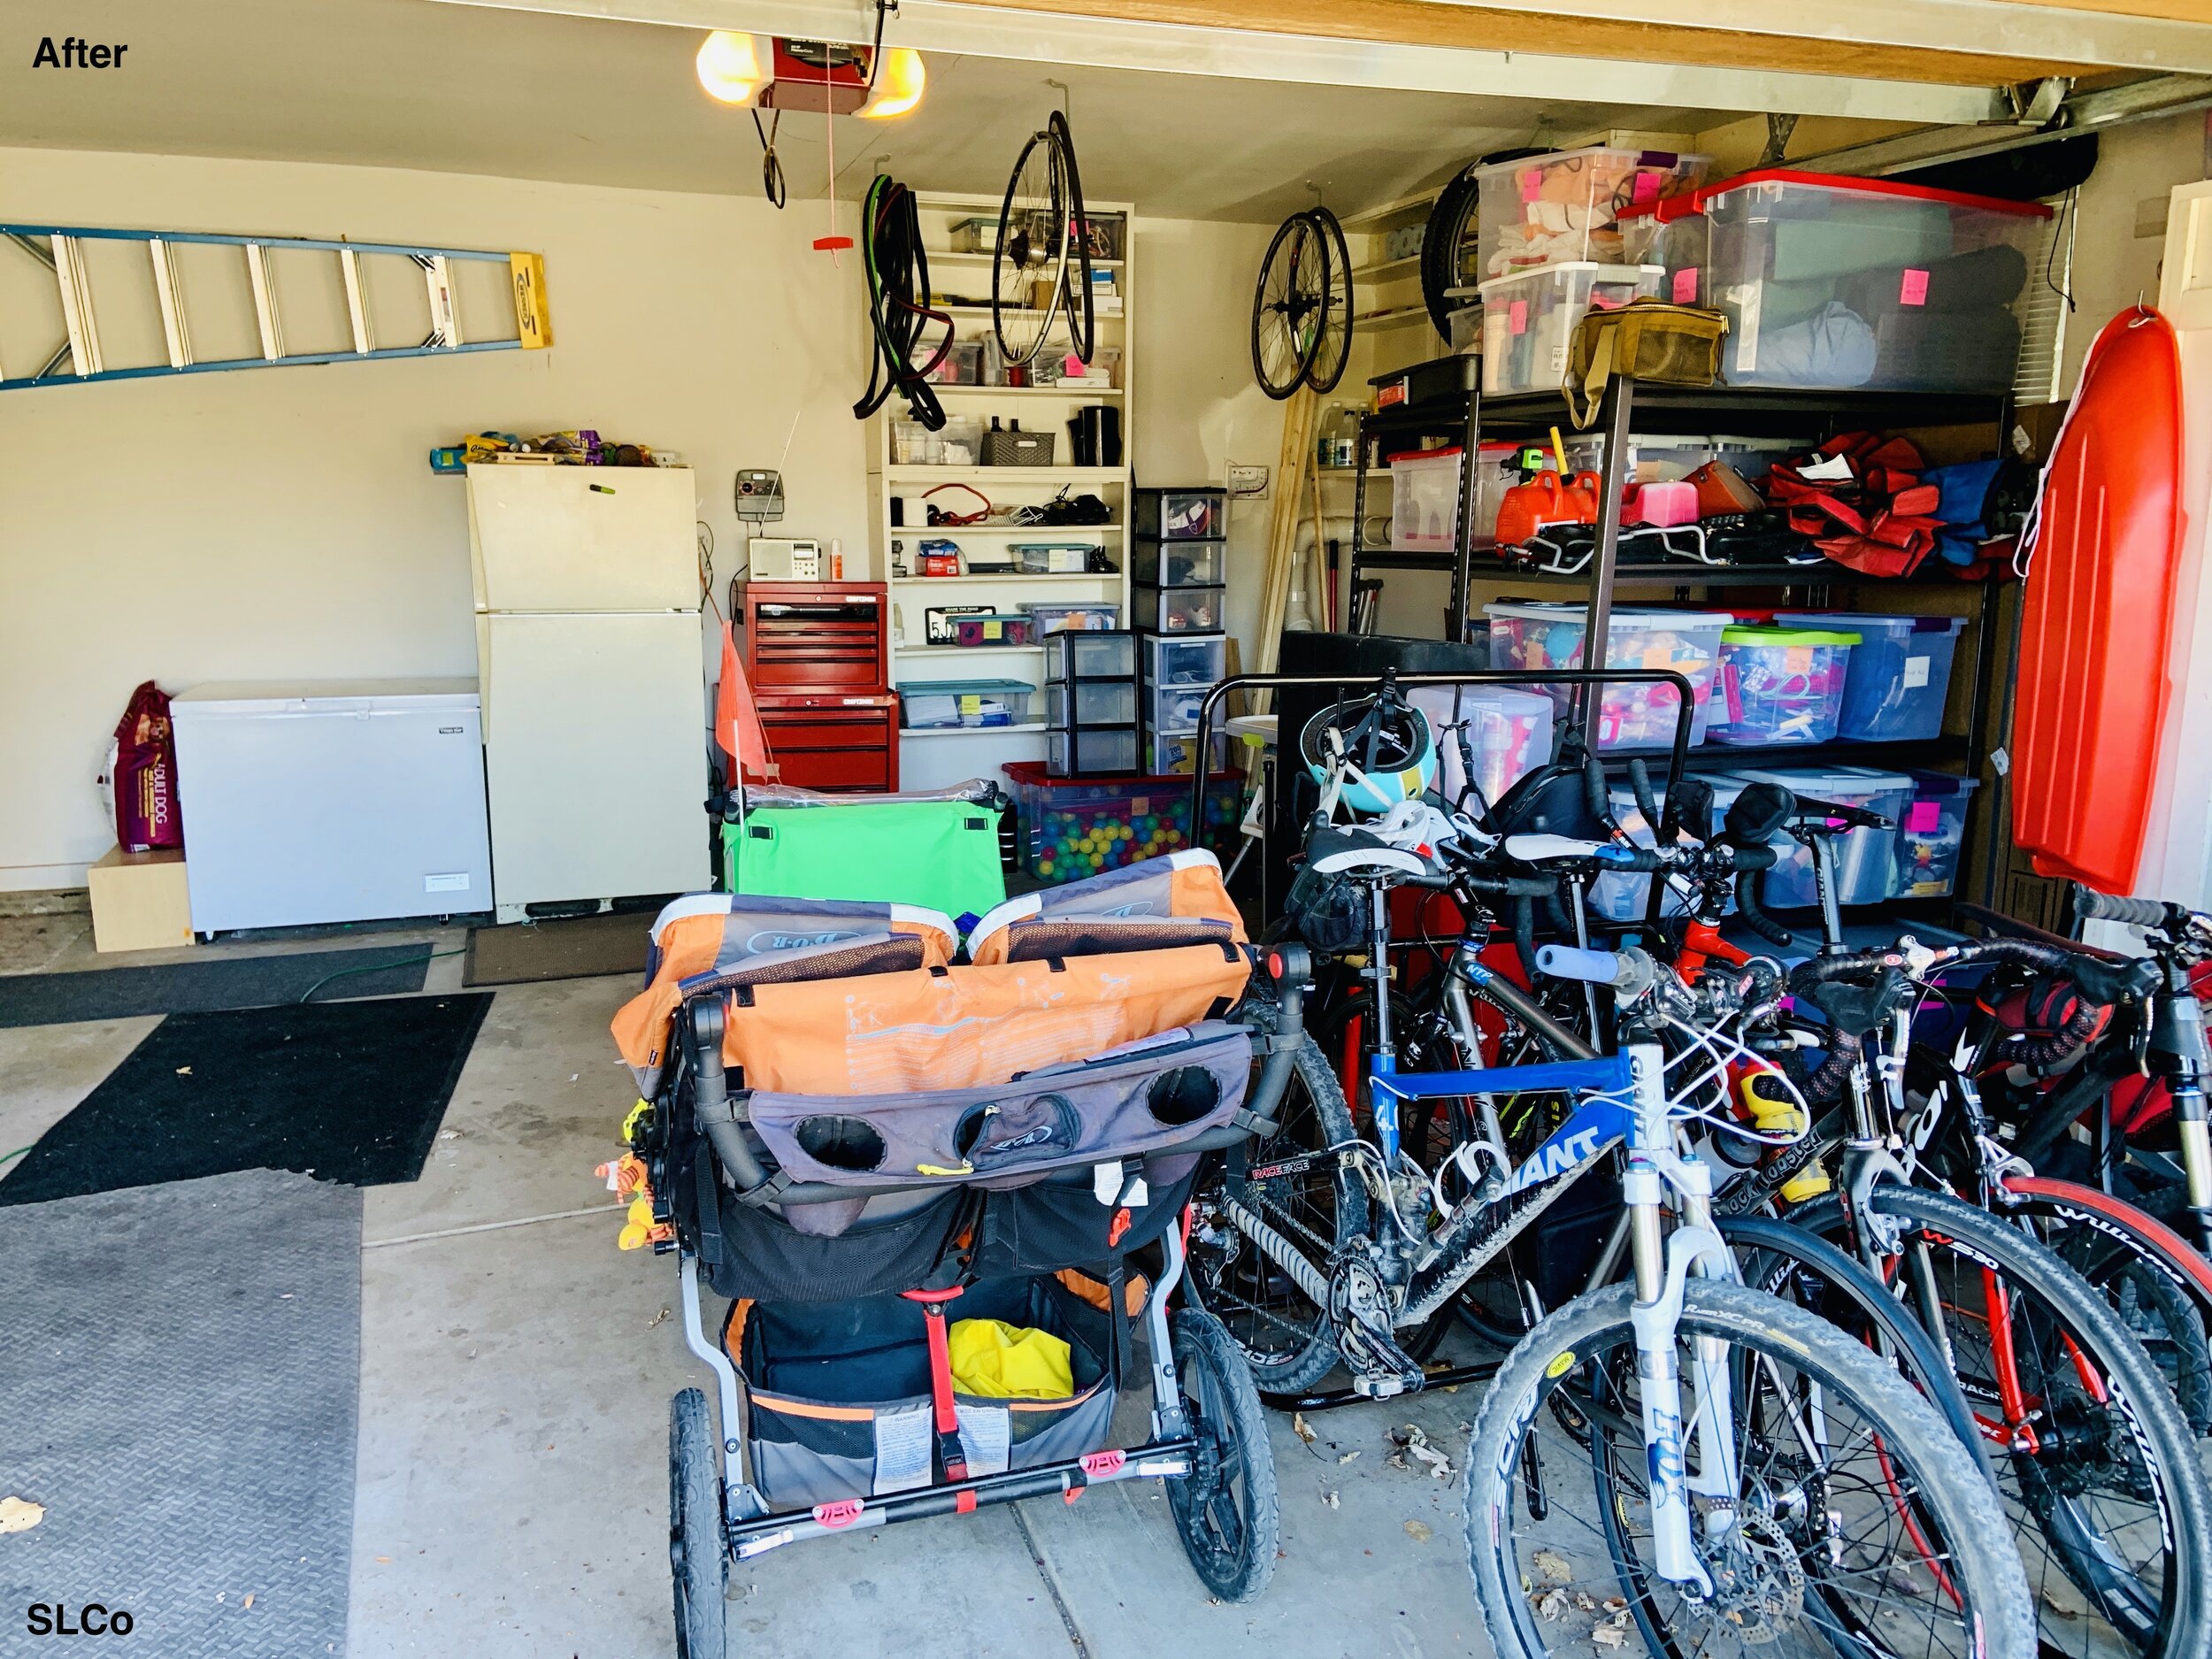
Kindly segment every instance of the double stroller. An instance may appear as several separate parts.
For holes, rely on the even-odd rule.
[[[898,904],[703,894],[673,902],[655,923],[647,984],[612,1026],[641,1099],[626,1126],[635,1242],[677,1256],[686,1341],[714,1376],[717,1412],[696,1387],[672,1401],[671,1547],[680,1654],[722,1659],[727,1565],[799,1540],[1055,1494],[1071,1505],[1093,1484],[1164,1477],[1178,1534],[1208,1592],[1227,1601],[1256,1595],[1271,1571],[1279,1535],[1274,1474],[1260,1402],[1241,1354],[1185,1282],[1186,1206],[1202,1161],[1275,1128],[1261,1106],[1298,1033],[1295,995],[1248,996],[1253,955],[1211,854],[1193,850],[1007,902],[961,937],[943,913]],[[1152,1400],[1148,1437],[1123,1448],[1110,1435],[1118,1399],[1135,1375],[1139,1326]],[[711,1332],[701,1308],[701,1284],[730,1306]]]

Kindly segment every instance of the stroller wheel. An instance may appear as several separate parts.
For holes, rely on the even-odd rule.
[[[702,1390],[689,1387],[672,1400],[670,1442],[671,1512],[670,1550],[678,1659],[725,1659],[727,1554],[721,1514],[718,1467],[705,1398]]]
[[[1202,1310],[1186,1307],[1172,1315],[1171,1330],[1175,1371],[1199,1449],[1191,1474],[1167,1481],[1167,1494],[1179,1537],[1194,1570],[1211,1594],[1225,1601],[1242,1601],[1258,1595],[1272,1574],[1279,1535],[1279,1498],[1266,1418],[1245,1358],[1219,1319]]]

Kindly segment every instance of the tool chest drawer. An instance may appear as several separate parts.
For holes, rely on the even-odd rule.
[[[783,688],[849,688],[874,691],[888,683],[885,589],[879,584],[748,583],[743,597],[749,669],[757,692]]]
[[[770,695],[758,698],[758,710],[765,737],[783,783],[809,789],[894,790],[897,783],[896,699],[887,696],[852,701],[832,698],[781,698]]]

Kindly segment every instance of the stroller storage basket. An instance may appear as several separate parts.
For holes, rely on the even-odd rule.
[[[825,1305],[737,1302],[725,1327],[724,1344],[749,1384],[748,1445],[756,1487],[779,1510],[928,1486],[933,1479],[931,1365],[923,1307],[895,1294]],[[1107,1318],[1046,1277],[979,1281],[948,1304],[948,1320],[989,1318],[1048,1332],[1068,1342],[1075,1392],[1062,1399],[1003,1399],[955,1393],[959,1437],[971,1475],[988,1475],[1078,1456],[1108,1447],[1117,1390],[1108,1366]]]
[[[1021,1186],[1057,1167],[1104,1163],[1163,1149],[1227,1122],[1241,1106],[1252,1063],[1250,1034],[1243,1027],[1210,1022],[1123,1046],[1089,1061],[1041,1068],[1004,1084],[969,1088],[856,1096],[825,1096],[757,1091],[748,1109],[753,1126],[783,1170],[795,1179],[859,1187],[923,1180],[1002,1187]]]

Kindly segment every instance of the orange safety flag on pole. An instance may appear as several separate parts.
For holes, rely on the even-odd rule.
[[[725,621],[720,678],[717,695],[715,719],[715,740],[731,762],[732,770],[727,780],[733,787],[742,781],[772,781],[780,773],[772,758],[760,718],[734,643],[733,625]]]

